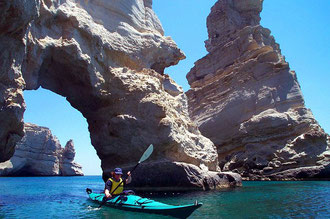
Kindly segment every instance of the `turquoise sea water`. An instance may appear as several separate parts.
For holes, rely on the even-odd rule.
[[[229,189],[219,191],[201,192],[196,192],[181,194],[169,194],[156,196],[148,194],[143,195],[159,201],[170,204],[189,204],[196,200],[204,203],[202,207],[195,211],[190,218],[330,218],[330,181],[311,181],[303,182],[300,181],[296,182],[243,182],[243,188]],[[19,177],[21,178],[8,177],[0,178],[0,218],[112,218],[171,218],[169,217],[140,213],[132,213],[106,207],[98,209],[98,205],[88,200],[85,190],[88,187],[96,191],[102,190],[104,185],[100,176],[85,176],[83,177]]]

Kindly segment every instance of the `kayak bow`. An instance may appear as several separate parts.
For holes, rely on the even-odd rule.
[[[138,212],[153,213],[157,214],[168,215],[179,218],[186,218],[192,214],[196,209],[202,206],[202,203],[198,203],[197,201],[193,204],[176,206],[174,205],[170,205],[155,201],[147,198],[143,198],[139,196],[130,194],[131,195],[120,195],[106,201],[105,204],[106,206],[123,210]],[[92,190],[87,188],[86,191],[88,194],[90,199],[97,203],[101,203],[104,197],[104,193],[98,194],[100,193],[93,193]]]

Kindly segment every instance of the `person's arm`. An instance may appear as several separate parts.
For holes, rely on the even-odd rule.
[[[105,194],[106,198],[111,198],[112,196],[110,193],[110,191],[112,186],[112,182],[109,180],[108,180],[105,185]]]
[[[128,176],[125,182],[125,184],[129,184],[132,180],[131,174],[130,171],[127,173],[127,177]]]

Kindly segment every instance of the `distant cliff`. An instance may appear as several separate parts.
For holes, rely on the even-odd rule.
[[[75,152],[73,141],[69,140],[64,148],[62,148],[57,138],[52,135],[51,131],[47,128],[28,123],[25,123],[24,129],[25,135],[17,145],[14,155],[10,160],[2,163],[0,163],[0,176],[68,176],[83,175],[82,168],[80,165],[74,162]]]
[[[329,178],[330,174],[329,162],[330,163],[329,137],[319,125],[313,116],[310,110],[305,107],[302,93],[295,72],[291,70],[269,29],[260,26],[260,13],[262,9],[262,0],[219,0],[212,8],[207,20],[209,38],[206,42],[206,47],[209,54],[197,61],[187,76],[191,88],[187,93],[191,118],[197,123],[202,134],[211,139],[217,147],[221,170],[240,173],[245,179],[255,180],[262,179],[283,180],[290,179]]]

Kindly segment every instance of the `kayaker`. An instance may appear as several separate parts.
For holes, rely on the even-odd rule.
[[[124,186],[125,185],[130,183],[131,181],[132,180],[130,171],[128,172],[127,173],[128,178],[124,180],[120,177],[122,177],[123,173],[121,168],[115,168],[113,172],[111,172],[112,177],[108,179],[105,185],[105,195],[107,199],[111,198],[114,194],[114,196],[118,195],[123,192]]]

